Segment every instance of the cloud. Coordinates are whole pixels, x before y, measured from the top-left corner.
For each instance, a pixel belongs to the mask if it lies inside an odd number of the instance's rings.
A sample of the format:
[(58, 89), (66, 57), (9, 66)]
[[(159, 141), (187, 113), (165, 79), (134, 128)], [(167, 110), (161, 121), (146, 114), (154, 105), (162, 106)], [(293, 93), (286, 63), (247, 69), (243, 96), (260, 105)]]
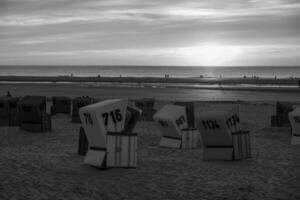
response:
[(0, 0), (0, 44), (0, 57), (11, 57), (21, 55), (29, 62), (32, 56), (58, 57), (69, 56), (88, 57), (102, 54), (113, 62), (116, 55), (122, 57), (130, 56), (133, 63), (137, 56), (159, 57), (164, 56), (171, 60), (173, 55), (179, 57), (180, 48), (200, 46), (204, 43), (215, 42), (221, 45), (237, 45), (242, 46), (243, 52), (250, 52), (247, 56), (253, 59), (261, 54), (266, 56), (291, 57), (295, 60), (298, 54), (283, 50), (292, 45), (300, 45), (300, 2), (296, 0), (232, 0), (228, 1), (218, 0), (189, 0), (185, 1), (179, 0), (154, 0), (150, 1), (142, 0), (13, 0)]

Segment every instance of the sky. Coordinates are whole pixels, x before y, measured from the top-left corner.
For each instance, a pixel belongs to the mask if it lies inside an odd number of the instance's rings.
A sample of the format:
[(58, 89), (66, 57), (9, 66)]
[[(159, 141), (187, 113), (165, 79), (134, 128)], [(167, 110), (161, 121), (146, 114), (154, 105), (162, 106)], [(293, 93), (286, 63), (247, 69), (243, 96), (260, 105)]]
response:
[(150, 65), (229, 66), (300, 66), (300, 0), (175, 0), (19, 0), (0, 0), (0, 65)]

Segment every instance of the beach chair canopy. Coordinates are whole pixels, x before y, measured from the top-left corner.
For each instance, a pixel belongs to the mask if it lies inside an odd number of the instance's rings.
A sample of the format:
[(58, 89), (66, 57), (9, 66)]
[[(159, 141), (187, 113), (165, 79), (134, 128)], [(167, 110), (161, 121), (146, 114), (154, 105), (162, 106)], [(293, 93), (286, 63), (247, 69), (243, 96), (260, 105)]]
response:
[(9, 116), (9, 112), (13, 109), (17, 109), (17, 104), (19, 100), (20, 99), (16, 97), (12, 97), (2, 96), (4, 97), (0, 97), (0, 116), (1, 118), (5, 118), (5, 119)]
[(177, 138), (181, 138), (181, 129), (187, 128), (187, 122), (186, 111), (185, 107), (176, 105), (165, 105), (162, 109), (157, 112), (153, 117), (154, 119), (158, 124), (163, 137)]
[(79, 109), (79, 113), (83, 128), (84, 128), (90, 147), (97, 148), (106, 148), (106, 138), (107, 132), (120, 132), (124, 130), (124, 127), (126, 115), (126, 109), (128, 104), (128, 100), (118, 99), (114, 99), (110, 100), (107, 100), (86, 106)]
[(71, 103), (71, 98), (64, 96), (54, 96), (52, 97), (53, 105), (70, 105)]
[(289, 112), (292, 112), (293, 110), (293, 106), (296, 104), (289, 102), (276, 102), (276, 114), (279, 115), (285, 115), (287, 116)]
[(228, 108), (216, 108), (202, 113), (201, 112), (197, 122), (197, 126), (199, 129), (202, 136), (203, 144), (206, 146), (228, 146), (232, 145), (232, 134), (236, 133), (236, 132), (240, 131), (240, 122), (239, 105)]
[(300, 136), (300, 108), (296, 108), (296, 109), (289, 113), (289, 118), (292, 129), (292, 134), (295, 135)]
[(73, 99), (73, 107), (75, 107), (79, 108), (90, 104), (94, 102), (92, 101), (95, 100), (91, 97), (75, 97), (77, 98)]
[(20, 114), (20, 118), (21, 122), (37, 123), (41, 123), (42, 121), (42, 114), (43, 116), (46, 112), (46, 97), (44, 96), (26, 96), (22, 98), (21, 99), (18, 103), (19, 110)]
[(153, 98), (145, 98), (141, 99), (135, 100), (135, 103), (136, 107), (137, 107), (143, 110), (148, 109), (150, 109), (154, 107), (155, 99)]
[[(18, 103), (22, 108), (23, 106), (29, 108), (29, 107), (33, 107), (38, 108), (38, 110), (42, 111), (46, 111), (46, 97), (44, 96), (24, 96)], [(28, 111), (28, 109), (23, 110), (26, 111)]]
[(183, 106), (187, 109), (186, 110), (188, 125), (190, 127), (195, 127), (195, 122), (194, 107), (194, 102), (176, 102), (173, 104)]

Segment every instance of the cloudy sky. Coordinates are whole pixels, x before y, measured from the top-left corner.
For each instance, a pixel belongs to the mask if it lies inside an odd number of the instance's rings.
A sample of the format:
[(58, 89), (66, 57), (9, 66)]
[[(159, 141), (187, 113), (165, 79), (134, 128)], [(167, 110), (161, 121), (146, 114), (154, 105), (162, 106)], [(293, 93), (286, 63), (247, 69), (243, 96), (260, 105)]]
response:
[(37, 64), (54, 65), (58, 64), (109, 65), (270, 65), (300, 65), (300, 0), (104, 0), (0, 0), (0, 64)]

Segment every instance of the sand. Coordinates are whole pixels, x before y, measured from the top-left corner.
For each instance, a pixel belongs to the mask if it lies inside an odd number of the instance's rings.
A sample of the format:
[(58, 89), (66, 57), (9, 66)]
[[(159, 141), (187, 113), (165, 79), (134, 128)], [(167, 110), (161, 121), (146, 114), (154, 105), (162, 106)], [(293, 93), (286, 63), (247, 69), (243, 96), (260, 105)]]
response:
[[(202, 199), (300, 199), (300, 152), (299, 147), (290, 145), (290, 128), (270, 128), (270, 117), (275, 111), (274, 104), (258, 103), (253, 102), (249, 103), (243, 102), (241, 106), (241, 115), (242, 127), (251, 130), (252, 158), (247, 160), (230, 162), (216, 161), (202, 161), (202, 148), (191, 150), (168, 149), (159, 147), (160, 132), (153, 122), (140, 121), (134, 131), (138, 133), (138, 169), (123, 169), (119, 168), (102, 170), (82, 164), (84, 157), (77, 155), (79, 124), (72, 124), (70, 116), (61, 114), (53, 116), (53, 131), (44, 133), (31, 133), (23, 131), (16, 127), (0, 127), (0, 174), (0, 199), (107, 199)], [(197, 102), (196, 107), (196, 117), (200, 112), (213, 107), (224, 107), (233, 105), (231, 103)], [(161, 101), (156, 103), (155, 107), (160, 108), (168, 101)]]
[(109, 84), (105, 85), (99, 85), (95, 83), (86, 84), (75, 83), (73, 84), (67, 83), (0, 83), (0, 95), (5, 95), (8, 90), (13, 96), (36, 95), (44, 95), (50, 98), (54, 96), (64, 95), (72, 97), (83, 96), (91, 96), (98, 99), (109, 98), (126, 98), (133, 99), (149, 97), (153, 97), (159, 100), (167, 100), (171, 99), (175, 100), (208, 101), (264, 101), (268, 102), (285, 101), (300, 102), (300, 88), (283, 88), (279, 87), (271, 88), (265, 87), (261, 88), (245, 87), (236, 87), (232, 88), (218, 87), (214, 88), (208, 87), (195, 88), (191, 87), (188, 88), (184, 87), (145, 86), (141, 87), (135, 87), (131, 85), (113, 85)]

